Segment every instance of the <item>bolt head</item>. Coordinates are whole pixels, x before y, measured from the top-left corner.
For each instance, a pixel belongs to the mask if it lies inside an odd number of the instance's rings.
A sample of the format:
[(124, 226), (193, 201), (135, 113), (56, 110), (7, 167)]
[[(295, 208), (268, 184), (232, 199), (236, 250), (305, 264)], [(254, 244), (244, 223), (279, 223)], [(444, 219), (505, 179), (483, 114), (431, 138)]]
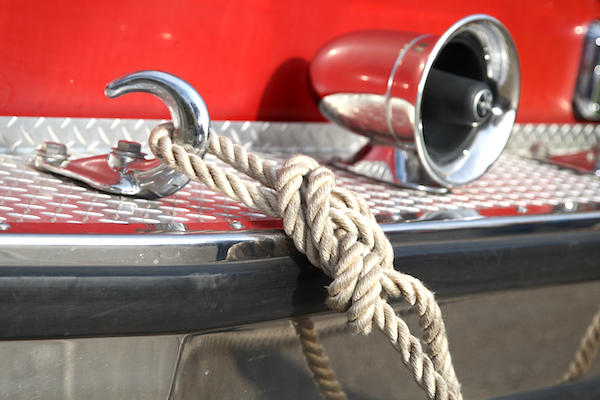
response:
[(119, 140), (116, 149), (120, 151), (137, 154), (141, 154), (141, 144), (136, 142), (121, 140)]
[(490, 113), (493, 107), (493, 97), (492, 92), (488, 89), (483, 89), (475, 95), (474, 102), (474, 113), (476, 118), (480, 120), (486, 118)]
[(545, 143), (541, 142), (536, 142), (531, 145), (529, 150), (534, 158), (538, 158), (542, 159), (551, 157), (550, 156), (550, 152), (548, 148)]
[(65, 156), (67, 153), (67, 146), (61, 143), (51, 142), (44, 142), (41, 147), (41, 150), (45, 152), (46, 155), (56, 155)]

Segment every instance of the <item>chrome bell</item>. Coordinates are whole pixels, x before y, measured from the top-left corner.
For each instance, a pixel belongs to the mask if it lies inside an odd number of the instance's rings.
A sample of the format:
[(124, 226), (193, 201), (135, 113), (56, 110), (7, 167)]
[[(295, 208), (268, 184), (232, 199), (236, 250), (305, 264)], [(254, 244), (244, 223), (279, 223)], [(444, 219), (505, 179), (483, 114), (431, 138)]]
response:
[(520, 70), (516, 48), (508, 31), (497, 19), (484, 15), (473, 15), (459, 21), (440, 36), (403, 31), (375, 30), (353, 32), (334, 39), (317, 52), (310, 66), (310, 75), (320, 111), (328, 119), (352, 131), (371, 138), (371, 142), (344, 165), (350, 170), (408, 187), (444, 191), (446, 187), (462, 185), (480, 177), (499, 156), (508, 141), (516, 116), (520, 90)]

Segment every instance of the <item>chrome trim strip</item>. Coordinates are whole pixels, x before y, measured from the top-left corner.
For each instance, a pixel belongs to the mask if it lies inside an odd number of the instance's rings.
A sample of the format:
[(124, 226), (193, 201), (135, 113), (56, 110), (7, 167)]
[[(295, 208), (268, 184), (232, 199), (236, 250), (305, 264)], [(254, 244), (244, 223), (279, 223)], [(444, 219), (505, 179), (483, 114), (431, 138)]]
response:
[[(168, 233), (157, 231), (125, 235), (96, 235), (22, 234), (10, 233), (19, 223), (5, 222), (0, 218), (3, 230), (0, 240), (0, 338), (23, 338), (194, 332), (324, 311), (325, 287), (330, 281), (300, 255), (281, 231), (266, 230), (254, 231)], [(394, 221), (413, 214), (414, 220), (383, 225), (394, 246), (397, 268), (421, 278), (442, 298), (505, 289), (600, 279), (598, 256), (600, 211), (570, 212), (581, 198), (582, 210), (596, 210), (600, 197), (595, 191), (597, 181), (562, 171), (553, 172), (531, 160), (535, 168), (526, 173), (539, 186), (536, 190), (542, 204), (557, 205), (544, 215), (519, 215), (512, 217), (478, 217), (460, 212), (486, 209), (488, 186), (471, 187), (478, 194), (460, 195), (457, 199), (481, 198), (473, 209), (462, 203), (453, 211), (460, 220), (430, 221), (422, 218), (449, 218), (450, 209), (434, 207), (434, 199), (411, 192), (401, 193), (406, 203), (377, 202), (382, 221)], [(0, 117), (0, 152), (24, 154), (33, 149), (38, 140), (54, 140), (72, 144), (83, 152), (94, 153), (120, 139), (134, 140), (138, 136), (145, 138), (157, 121)], [(316, 152), (326, 158), (338, 150), (350, 153), (360, 148), (362, 139), (330, 124), (235, 122), (220, 122), (214, 127), (253, 150)], [(553, 148), (585, 147), (599, 136), (597, 125), (527, 125), (515, 126), (512, 150), (517, 150), (522, 144), (542, 138)], [(515, 184), (515, 196), (527, 182), (520, 180), (513, 182), (505, 167), (519, 166), (522, 159), (508, 155), (497, 167), (495, 180), (510, 188)], [(373, 203), (377, 194), (386, 190), (340, 174), (339, 178), (351, 187), (364, 187)], [(529, 197), (521, 203), (509, 200), (501, 207), (515, 206), (518, 213), (530, 206)], [(11, 162), (7, 168), (25, 171)], [(569, 185), (558, 184), (564, 174)], [(550, 179), (552, 185), (543, 183), (541, 178)], [(417, 211), (435, 209), (418, 216)], [(24, 157), (5, 156), (14, 161)]]
[[(385, 102), (385, 111), (387, 127), (396, 144), (399, 149), (403, 149), (407, 148), (407, 144), (403, 142), (394, 129), (392, 119), (392, 112), (391, 95), (394, 79), (398, 69), (404, 59), (406, 54), (415, 44), (424, 39), (432, 36), (431, 34), (425, 33), (416, 37), (410, 41), (401, 49), (388, 78), (386, 89), (384, 96)], [(408, 146), (415, 146), (411, 142)]]
[[(0, 246), (0, 267), (31, 267), (93, 268), (97, 266), (158, 268), (165, 266), (197, 266), (229, 261), (249, 261), (267, 258), (295, 257), (300, 255), (282, 230), (261, 231), (241, 231), (227, 233), (184, 232), (180, 233), (103, 235), (52, 234), (3, 234)], [(591, 212), (529, 215), (487, 218), (477, 217), (460, 220), (422, 221), (383, 224), (382, 228), (390, 238), (402, 236), (402, 240), (391, 244), (396, 248), (405, 246), (404, 235), (425, 235), (448, 240), (461, 231), (461, 237), (478, 238), (484, 230), (486, 237), (498, 236), (507, 230), (542, 231), (558, 234), (564, 230), (587, 226), (595, 230), (595, 224), (600, 221), (600, 210)], [(46, 259), (46, 254), (58, 254), (60, 258)], [(268, 253), (258, 251), (267, 246)], [(236, 250), (242, 247), (246, 250), (242, 253)]]
[(596, 121), (600, 120), (600, 20), (592, 21), (584, 38), (575, 91), (573, 98), (574, 111), (582, 118), (588, 120)]
[[(172, 333), (202, 331), (325, 311), (324, 300), (329, 279), (300, 256), (281, 230), (230, 234), (90, 235), (26, 235), (4, 234), (0, 250), (0, 337), (7, 339), (49, 337)], [(470, 295), (483, 292), (600, 279), (597, 256), (600, 239), (600, 212), (478, 219), (455, 221), (430, 221), (392, 224), (383, 226), (394, 247), (396, 268), (424, 280), (442, 298)], [(61, 258), (48, 259), (48, 253)]]

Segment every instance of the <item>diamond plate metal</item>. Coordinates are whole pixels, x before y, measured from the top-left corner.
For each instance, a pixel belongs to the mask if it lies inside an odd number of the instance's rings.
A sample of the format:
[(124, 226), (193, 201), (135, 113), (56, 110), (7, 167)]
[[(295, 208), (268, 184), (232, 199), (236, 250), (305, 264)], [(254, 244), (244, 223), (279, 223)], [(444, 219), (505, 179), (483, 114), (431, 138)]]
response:
[[(150, 131), (165, 120), (102, 119), (66, 118), (0, 117), (0, 153), (11, 154), (31, 154), (35, 148), (45, 141), (61, 142), (67, 145), (71, 154), (96, 154), (107, 153), (120, 139), (143, 143), (142, 152), (150, 153), (147, 143)], [(264, 152), (303, 153), (326, 158), (334, 156), (345, 157), (355, 153), (366, 143), (367, 139), (331, 124), (321, 123), (254, 122), (212, 121), (212, 127), (218, 134), (231, 138), (234, 142), (254, 151)]]
[[(151, 129), (162, 121), (149, 120), (30, 118), (0, 117), (0, 172), (0, 225), (13, 227), (18, 224), (43, 223), (61, 227), (62, 231), (112, 232), (215, 230), (280, 228), (280, 222), (216, 193), (197, 183), (191, 183), (174, 195), (158, 200), (146, 200), (100, 193), (71, 180), (34, 170), (29, 164), (29, 157), (39, 143), (48, 140), (66, 143), (73, 154), (94, 154), (108, 151), (120, 139), (142, 142), (147, 153), (147, 138)], [(597, 177), (581, 175), (505, 152), (487, 174), (469, 185), (453, 189), (447, 194), (439, 195), (395, 187), (336, 169), (338, 184), (356, 191), (366, 198), (379, 222), (435, 218), (456, 218), (479, 215), (499, 215), (597, 209), (600, 202), (600, 181)], [(281, 164), (290, 152), (304, 152), (324, 159), (352, 154), (365, 143), (365, 139), (330, 124), (318, 123), (270, 123), (225, 121), (212, 124), (217, 132), (256, 152), (268, 152), (267, 158)], [(516, 125), (509, 147), (514, 152), (540, 140), (545, 140), (555, 148), (570, 149), (585, 147), (597, 139), (600, 129), (591, 125)], [(232, 168), (207, 155), (207, 160), (215, 161), (224, 168), (234, 172)]]
[[(35, 170), (30, 166), (26, 157), (15, 155), (0, 155), (0, 222), (10, 224), (29, 222), (78, 225), (109, 224), (114, 225), (116, 231), (124, 231), (120, 226), (131, 227), (125, 231), (154, 230), (186, 231), (190, 229), (206, 230), (211, 229), (228, 230), (240, 225), (238, 220), (243, 220), (242, 226), (269, 228), (278, 227), (279, 223), (254, 210), (248, 208), (196, 183), (190, 184), (175, 194), (156, 201), (105, 194), (68, 179)], [(97, 227), (89, 230), (100, 232), (106, 231)], [(224, 169), (234, 170), (224, 165)], [(261, 225), (261, 220), (267, 223)], [(70, 230), (62, 228), (63, 232)]]
[[(148, 200), (105, 194), (67, 179), (34, 170), (28, 164), (27, 157), (3, 154), (0, 158), (0, 222), (14, 226), (27, 222), (61, 225), (61, 232), (135, 232), (153, 230), (186, 231), (193, 230), (226, 230), (280, 228), (280, 222), (193, 182), (174, 195), (158, 200)], [(448, 194), (440, 195), (399, 188), (354, 175), (346, 171), (336, 170), (338, 185), (354, 190), (364, 196), (380, 223), (404, 220), (439, 218), (456, 218), (478, 215), (496, 215), (597, 209), (600, 202), (600, 180), (592, 176), (582, 176), (569, 171), (505, 153), (484, 177), (464, 187), (453, 189)], [(283, 155), (269, 157), (280, 163), (284, 160)], [(223, 168), (233, 170), (219, 162)]]
[[(106, 152), (121, 139), (140, 142), (144, 146), (143, 151), (148, 152), (147, 139), (151, 129), (165, 120), (73, 118), (0, 117), (0, 153), (11, 154), (29, 154), (41, 143), (45, 141), (63, 142), (69, 146), (69, 151), (75, 154), (97, 154)], [(344, 157), (354, 153), (366, 143), (367, 139), (332, 124), (324, 123), (252, 122), (213, 121), (212, 126), (215, 131), (230, 138), (236, 143), (254, 151), (292, 153), (299, 152), (312, 155)], [(507, 149), (516, 152), (528, 149), (535, 142), (545, 142), (553, 151), (565, 151), (586, 149), (600, 139), (600, 125), (588, 123), (582, 124), (515, 124)]]
[(509, 141), (506, 148), (511, 151), (520, 152), (527, 152), (530, 147), (535, 143), (542, 142), (555, 153), (561, 153), (585, 149), (588, 149), (600, 139), (600, 125), (591, 123), (575, 124), (541, 124), (515, 124)]

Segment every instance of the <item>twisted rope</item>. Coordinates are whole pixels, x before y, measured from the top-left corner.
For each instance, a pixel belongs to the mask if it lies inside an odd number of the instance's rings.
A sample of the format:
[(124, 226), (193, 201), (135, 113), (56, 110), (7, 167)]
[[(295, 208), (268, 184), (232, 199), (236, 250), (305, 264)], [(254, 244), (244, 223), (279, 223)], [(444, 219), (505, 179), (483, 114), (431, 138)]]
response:
[(346, 400), (347, 398), (335, 376), (334, 371), (330, 368), (329, 361), (322, 347), (318, 342), (318, 335), (314, 328), (314, 324), (310, 318), (295, 318), (292, 322), (303, 351), (304, 356), (314, 381), (323, 398), (327, 400)]
[(581, 340), (580, 345), (575, 355), (574, 359), (569, 366), (568, 371), (562, 376), (562, 382), (570, 381), (581, 378), (590, 368), (594, 359), (598, 352), (600, 345), (600, 308), (593, 317), (591, 322)]
[[(158, 125), (150, 134), (149, 145), (155, 156), (174, 170), (252, 208), (258, 209), (270, 216), (282, 218), (285, 232), (291, 237), (298, 250), (307, 255), (309, 261), (332, 278), (327, 304), (337, 312), (346, 313), (349, 332), (364, 335), (370, 334), (373, 323), (388, 339), (393, 347), (398, 351), (405, 366), (411, 371), (416, 382), (426, 393), (429, 399), (444, 400), (461, 400), (460, 387), (451, 361), (445, 327), (440, 309), (432, 293), (416, 278), (396, 271), (393, 267), (393, 249), (371, 212), (364, 198), (353, 192), (336, 186), (334, 173), (306, 155), (291, 156), (280, 169), (268, 162), (212, 132), (209, 136), (208, 152), (259, 182), (262, 186), (239, 178), (236, 174), (223, 171), (216, 165), (205, 162), (190, 149), (171, 143), (172, 123)], [(387, 301), (388, 296), (401, 297), (412, 306), (419, 319), (425, 351), (420, 340), (413, 336), (405, 322), (397, 316)]]

